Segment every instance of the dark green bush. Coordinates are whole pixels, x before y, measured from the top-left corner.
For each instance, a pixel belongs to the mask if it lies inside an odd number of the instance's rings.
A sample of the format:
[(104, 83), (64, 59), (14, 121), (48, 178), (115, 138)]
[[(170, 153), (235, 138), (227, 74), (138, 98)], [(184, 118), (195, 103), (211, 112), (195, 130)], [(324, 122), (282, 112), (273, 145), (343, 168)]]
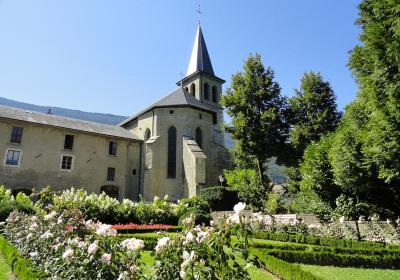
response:
[(400, 255), (389, 255), (377, 256), (353, 254), (354, 255), (346, 254), (336, 254), (328, 252), (320, 252), (285, 250), (265, 250), (264, 253), (286, 261), (288, 262), (330, 266), (345, 267), (359, 267), (368, 268), (391, 269), (396, 269), (400, 268)]
[(309, 272), (302, 270), (300, 266), (296, 264), (293, 264), (277, 258), (273, 256), (266, 254), (262, 251), (251, 249), (251, 253), (259, 258), (263, 264), (266, 269), (274, 274), (280, 278), (284, 279), (297, 280), (321, 280), (322, 278), (316, 276)]
[(210, 206), (213, 211), (230, 211), (233, 209), (234, 205), (238, 203), (239, 201), (238, 195), (238, 191), (226, 187), (220, 186), (216, 186), (212, 187), (202, 188), (199, 195), (208, 202)]
[(299, 234), (292, 234), (277, 232), (259, 231), (254, 234), (254, 238), (264, 239), (271, 240), (297, 243), (306, 244), (327, 246), (334, 247), (344, 247), (349, 248), (372, 249), (385, 248), (400, 249), (400, 246), (396, 245), (391, 245), (383, 243), (375, 242), (363, 241), (349, 240), (330, 237), (319, 237), (307, 235)]
[(174, 226), (170, 228), (157, 229), (159, 228), (145, 228), (127, 229), (117, 229), (117, 232), (121, 234), (132, 234), (149, 233), (161, 231), (162, 232), (178, 232), (182, 231), (183, 227), (181, 226)]
[(182, 199), (178, 204), (177, 213), (179, 217), (179, 221), (178, 224), (181, 225), (181, 221), (191, 215), (195, 217), (196, 224), (208, 224), (211, 219), (211, 208), (206, 200), (198, 196), (194, 196), (194, 197)]

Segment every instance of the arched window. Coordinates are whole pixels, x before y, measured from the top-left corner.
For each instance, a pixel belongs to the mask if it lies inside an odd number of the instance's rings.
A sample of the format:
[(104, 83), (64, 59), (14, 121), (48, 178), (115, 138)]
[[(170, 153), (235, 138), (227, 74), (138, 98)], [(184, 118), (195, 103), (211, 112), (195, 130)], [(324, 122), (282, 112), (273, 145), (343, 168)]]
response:
[(176, 152), (177, 132), (176, 128), (173, 126), (169, 128), (168, 133), (168, 152), (167, 173), (167, 177), (170, 178), (176, 178)]
[(208, 83), (205, 83), (204, 86), (204, 99), (209, 100), (209, 87)]
[(119, 193), (119, 188), (117, 186), (111, 185), (105, 185), (101, 187), (100, 190), (101, 194), (103, 192), (107, 195), (113, 198), (118, 199)]
[(150, 129), (146, 129), (144, 137), (144, 141), (146, 142), (151, 137), (151, 133)]
[(194, 97), (196, 92), (195, 85), (193, 82), (190, 87), (190, 92)]
[(216, 103), (217, 101), (218, 103), (218, 93), (217, 88), (218, 87), (214, 86), (212, 88), (212, 101)]
[(189, 90), (188, 87), (185, 87), (184, 90), (186, 92), (190, 91)]
[(198, 126), (195, 133), (195, 139), (197, 143), (200, 148), (203, 148), (202, 141), (202, 132), (200, 128)]

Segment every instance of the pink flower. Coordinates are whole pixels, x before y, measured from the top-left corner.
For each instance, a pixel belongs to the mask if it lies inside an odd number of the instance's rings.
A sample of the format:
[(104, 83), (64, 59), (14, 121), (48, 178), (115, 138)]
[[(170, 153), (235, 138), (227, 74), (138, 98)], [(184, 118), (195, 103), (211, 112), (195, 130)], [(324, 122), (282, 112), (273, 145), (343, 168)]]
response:
[(88, 253), (92, 255), (96, 253), (98, 249), (98, 245), (95, 243), (93, 243), (89, 245), (88, 249)]
[(106, 253), (101, 256), (101, 261), (106, 264), (109, 264), (111, 260), (111, 254)]

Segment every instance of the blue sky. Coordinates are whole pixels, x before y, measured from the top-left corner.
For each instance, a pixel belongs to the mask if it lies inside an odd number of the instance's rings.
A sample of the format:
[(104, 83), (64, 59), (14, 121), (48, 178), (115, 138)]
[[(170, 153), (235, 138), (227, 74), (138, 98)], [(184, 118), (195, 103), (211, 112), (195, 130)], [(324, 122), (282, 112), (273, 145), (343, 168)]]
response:
[(215, 73), (228, 82), (224, 86), (229, 86), (231, 75), (241, 69), (244, 59), (251, 53), (259, 52), (262, 56), (264, 64), (273, 68), (284, 95), (291, 96), (294, 88), (298, 88), (302, 74), (308, 70), (320, 71), (326, 80), (330, 81), (338, 97), (338, 104), (341, 109), (356, 97), (357, 87), (347, 66), (349, 52), (357, 43), (360, 30), (354, 23), (358, 15), (357, 6), (360, 1), (348, 0), (252, 0), (246, 1), (210, 0), (196, 1), (182, 0), (176, 1), (152, 0), (120, 1), (84, 0), (0, 0), (0, 96), (21, 101), (42, 105), (65, 107), (87, 111), (129, 115), (134, 113), (174, 90), (182, 72), (186, 72), (197, 24), (196, 8), (200, 2), (202, 11), (201, 23)]

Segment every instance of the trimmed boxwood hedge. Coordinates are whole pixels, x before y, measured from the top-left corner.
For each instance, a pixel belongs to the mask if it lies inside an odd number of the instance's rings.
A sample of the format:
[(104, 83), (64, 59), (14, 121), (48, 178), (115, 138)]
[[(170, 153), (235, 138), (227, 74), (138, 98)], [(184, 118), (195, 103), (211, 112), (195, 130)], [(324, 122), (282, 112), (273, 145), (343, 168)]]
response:
[(174, 226), (170, 228), (156, 229), (158, 228), (145, 228), (127, 229), (117, 229), (117, 232), (121, 234), (132, 234), (149, 233), (161, 231), (162, 232), (178, 232), (182, 231), (183, 227), (181, 226)]
[(335, 254), (327, 252), (293, 251), (295, 250), (259, 250), (263, 253), (289, 262), (309, 264), (318, 265), (342, 267), (354, 267), (388, 269), (396, 269), (400, 268), (400, 257), (398, 256), (387, 255), (379, 256), (371, 256), (355, 254), (354, 255), (344, 254)]
[(210, 187), (204, 188), (200, 190), (200, 196), (207, 201), (213, 211), (229, 211), (233, 209), (234, 205), (239, 203), (238, 192), (227, 187), (221, 186)]
[(250, 253), (258, 257), (263, 264), (266, 269), (271, 272), (275, 275), (282, 279), (299, 280), (322, 280), (322, 278), (316, 276), (309, 272), (302, 270), (299, 265), (290, 263), (267, 254), (259, 250), (251, 249)]
[(379, 256), (390, 255), (400, 257), (400, 249), (373, 248), (358, 248), (336, 247), (322, 246), (302, 244), (291, 243), (283, 244), (277, 244), (265, 242), (264, 240), (255, 240), (251, 242), (251, 246), (255, 248), (266, 249), (289, 250), (293, 250), (306, 251), (304, 250), (315, 252), (326, 252), (336, 254), (353, 254), (370, 255)]
[(16, 275), (19, 280), (34, 280), (46, 278), (45, 273), (40, 271), (36, 269), (30, 260), (25, 259), (19, 254), (18, 250), (7, 241), (4, 237), (0, 235), (0, 249), (6, 261), (10, 266), (12, 270)]
[(364, 249), (377, 249), (381, 248), (398, 249), (400, 250), (400, 246), (396, 245), (381, 243), (377, 242), (361, 241), (342, 239), (330, 237), (320, 237), (308, 235), (300, 234), (293, 234), (276, 232), (261, 231), (254, 233), (254, 238), (265, 239), (277, 241), (298, 243), (303, 244), (317, 245), (335, 247), (357, 248)]

